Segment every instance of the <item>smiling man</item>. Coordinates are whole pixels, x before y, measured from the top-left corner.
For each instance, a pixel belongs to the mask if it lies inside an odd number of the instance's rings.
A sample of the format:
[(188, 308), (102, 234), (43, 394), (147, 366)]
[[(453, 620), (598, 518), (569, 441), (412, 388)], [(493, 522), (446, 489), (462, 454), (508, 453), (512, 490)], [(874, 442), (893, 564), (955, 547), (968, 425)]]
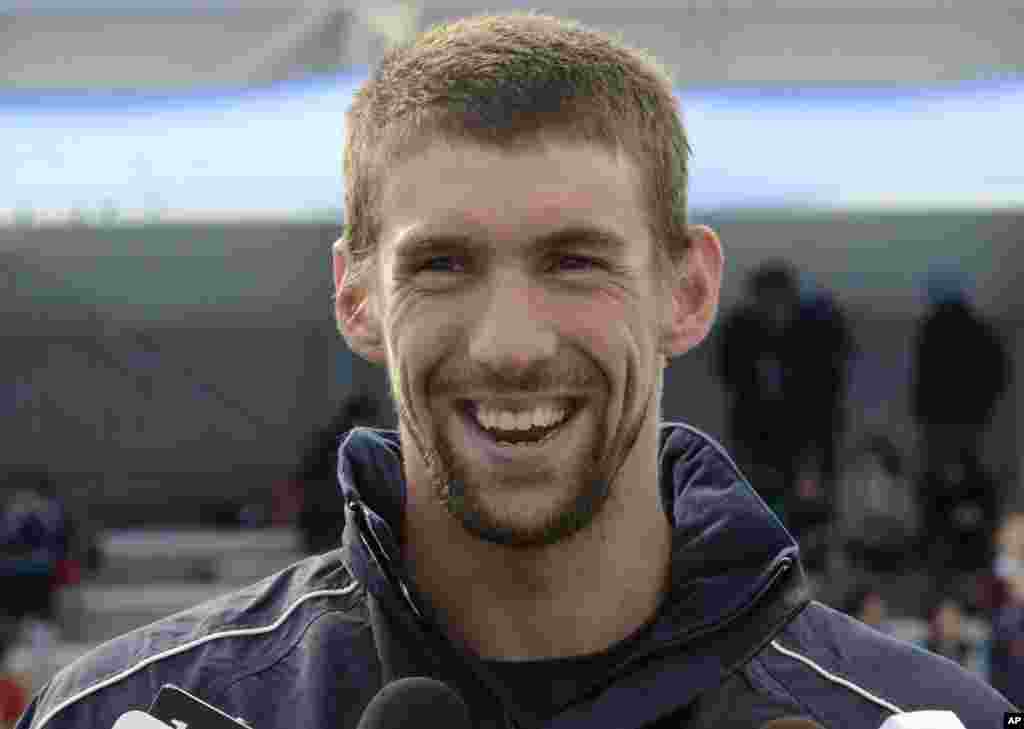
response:
[(473, 726), (491, 729), (640, 729), (755, 727), (784, 716), (810, 716), (830, 729), (874, 729), (892, 714), (918, 710), (954, 711), (969, 729), (998, 727), (1011, 704), (974, 675), (810, 600), (796, 544), (716, 441), (686, 424), (660, 422), (662, 384), (668, 361), (700, 345), (714, 323), (723, 269), (722, 247), (714, 231), (686, 220), (687, 144), (670, 81), (652, 59), (608, 36), (546, 15), (477, 16), (432, 29), (390, 54), (358, 93), (347, 118), (345, 232), (333, 250), (338, 328), (354, 352), (387, 369), (399, 430), (354, 429), (339, 451), (339, 479), (346, 512), (342, 544), (242, 590), (117, 639), (59, 673), (23, 716), (18, 729), (109, 727), (122, 712), (147, 706), (157, 686), (174, 682), (257, 729), (383, 726), (379, 717), (412, 714), (430, 724), (430, 707), (397, 693), (397, 705), (359, 720), (380, 689), (404, 677), (429, 677), (447, 684), (465, 701)]
[(721, 246), (711, 229), (691, 229), (686, 260), (673, 275), (660, 270), (637, 167), (628, 155), (581, 142), (566, 134), (537, 134), (535, 148), (508, 151), (465, 141), (440, 142), (393, 166), (381, 189), (379, 263), (367, 287), (347, 283), (344, 249), (335, 257), (339, 321), (351, 346), (366, 357), (389, 367), (405, 456), (406, 499), (403, 554), (417, 584), (433, 597), (450, 630), (468, 640), (482, 655), (498, 658), (533, 658), (596, 652), (629, 635), (653, 615), (668, 581), (671, 530), (657, 487), (658, 428), (662, 378), (667, 358), (695, 347), (708, 331), (717, 303), (722, 267)]

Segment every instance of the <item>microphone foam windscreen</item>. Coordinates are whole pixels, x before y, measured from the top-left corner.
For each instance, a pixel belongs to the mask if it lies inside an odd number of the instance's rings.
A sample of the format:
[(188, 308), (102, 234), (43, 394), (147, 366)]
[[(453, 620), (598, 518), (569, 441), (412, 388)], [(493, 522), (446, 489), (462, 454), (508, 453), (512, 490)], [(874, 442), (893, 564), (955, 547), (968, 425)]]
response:
[(471, 729), (468, 706), (452, 689), (442, 682), (424, 677), (407, 677), (388, 684), (370, 701), (360, 720), (357, 729), (424, 729), (428, 728), (447, 729)]

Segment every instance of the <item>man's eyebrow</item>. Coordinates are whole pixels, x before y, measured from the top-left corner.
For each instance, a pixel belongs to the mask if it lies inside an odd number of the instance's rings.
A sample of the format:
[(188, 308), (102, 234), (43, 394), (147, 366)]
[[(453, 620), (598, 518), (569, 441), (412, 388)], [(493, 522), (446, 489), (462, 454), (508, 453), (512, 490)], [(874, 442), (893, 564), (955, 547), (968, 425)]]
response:
[(465, 234), (447, 233), (425, 233), (415, 233), (402, 237), (395, 246), (395, 254), (398, 259), (407, 259), (421, 256), (432, 253), (456, 250), (471, 247), (474, 237)]
[[(611, 230), (602, 227), (589, 225), (572, 225), (543, 235), (531, 241), (528, 246), (534, 251), (542, 254), (570, 246), (580, 246), (610, 254), (623, 253), (627, 247), (626, 241), (618, 234)], [(471, 247), (475, 240), (473, 235), (461, 233), (438, 233), (424, 232), (412, 234), (399, 241), (396, 247), (396, 256), (401, 259), (417, 257), (434, 252), (449, 251)]]
[(615, 232), (606, 228), (588, 225), (579, 225), (564, 228), (545, 235), (531, 242), (531, 246), (540, 252), (544, 252), (563, 247), (577, 245), (607, 253), (623, 253), (628, 248), (625, 239)]

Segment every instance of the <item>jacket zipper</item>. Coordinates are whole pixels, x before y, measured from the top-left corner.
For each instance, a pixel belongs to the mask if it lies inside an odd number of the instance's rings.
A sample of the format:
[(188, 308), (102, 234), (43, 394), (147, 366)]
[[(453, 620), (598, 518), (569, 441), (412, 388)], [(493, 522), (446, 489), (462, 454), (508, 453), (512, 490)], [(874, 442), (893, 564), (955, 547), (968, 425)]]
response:
[[(433, 627), (423, 617), (404, 582), (390, 570), (390, 561), (384, 548), (369, 525), (364, 512), (365, 506), (356, 496), (347, 502), (347, 506), (352, 510), (357, 521), (356, 528), (365, 547), (374, 561), (390, 583), (397, 585), (409, 606), (419, 619), (422, 626), (433, 633)], [(484, 691), (489, 694), (502, 708), (502, 712), (508, 729), (520, 729), (508, 711), (502, 696), (494, 690), (486, 679), (479, 675), (471, 657), (459, 655), (459, 659), (467, 662), (471, 673)], [(457, 655), (462, 652), (455, 650)]]
[(408, 588), (403, 580), (394, 573), (390, 567), (391, 561), (376, 534), (370, 527), (366, 518), (363, 503), (357, 498), (352, 498), (347, 503), (348, 508), (352, 510), (356, 518), (356, 529), (364, 546), (377, 566), (391, 584), (397, 586), (407, 604), (420, 621), (423, 621), (423, 614), (414, 601)]

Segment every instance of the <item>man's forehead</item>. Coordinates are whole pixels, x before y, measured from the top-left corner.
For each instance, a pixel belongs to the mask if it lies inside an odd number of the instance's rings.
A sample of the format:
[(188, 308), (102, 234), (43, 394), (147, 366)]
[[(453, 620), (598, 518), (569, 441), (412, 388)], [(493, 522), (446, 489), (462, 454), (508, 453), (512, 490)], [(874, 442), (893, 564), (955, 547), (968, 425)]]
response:
[(531, 238), (557, 228), (594, 226), (615, 229), (624, 236), (634, 239), (638, 226), (646, 223), (646, 206), (641, 206), (633, 166), (620, 157), (591, 144), (546, 144), (536, 149), (509, 152), (473, 144), (442, 142), (395, 166), (386, 180), (381, 210), (385, 239), (403, 238), (412, 226), (440, 233), (455, 233), (499, 239)]
[(536, 236), (552, 230), (570, 228), (578, 229), (615, 227), (604, 222), (606, 211), (595, 210), (593, 199), (578, 193), (537, 192), (526, 195), (517, 202), (517, 215), (510, 216), (506, 206), (494, 204), (470, 205), (441, 209), (434, 215), (416, 220), (393, 228), (393, 239), (397, 242), (434, 235), (457, 234), (480, 239), (512, 239)]

